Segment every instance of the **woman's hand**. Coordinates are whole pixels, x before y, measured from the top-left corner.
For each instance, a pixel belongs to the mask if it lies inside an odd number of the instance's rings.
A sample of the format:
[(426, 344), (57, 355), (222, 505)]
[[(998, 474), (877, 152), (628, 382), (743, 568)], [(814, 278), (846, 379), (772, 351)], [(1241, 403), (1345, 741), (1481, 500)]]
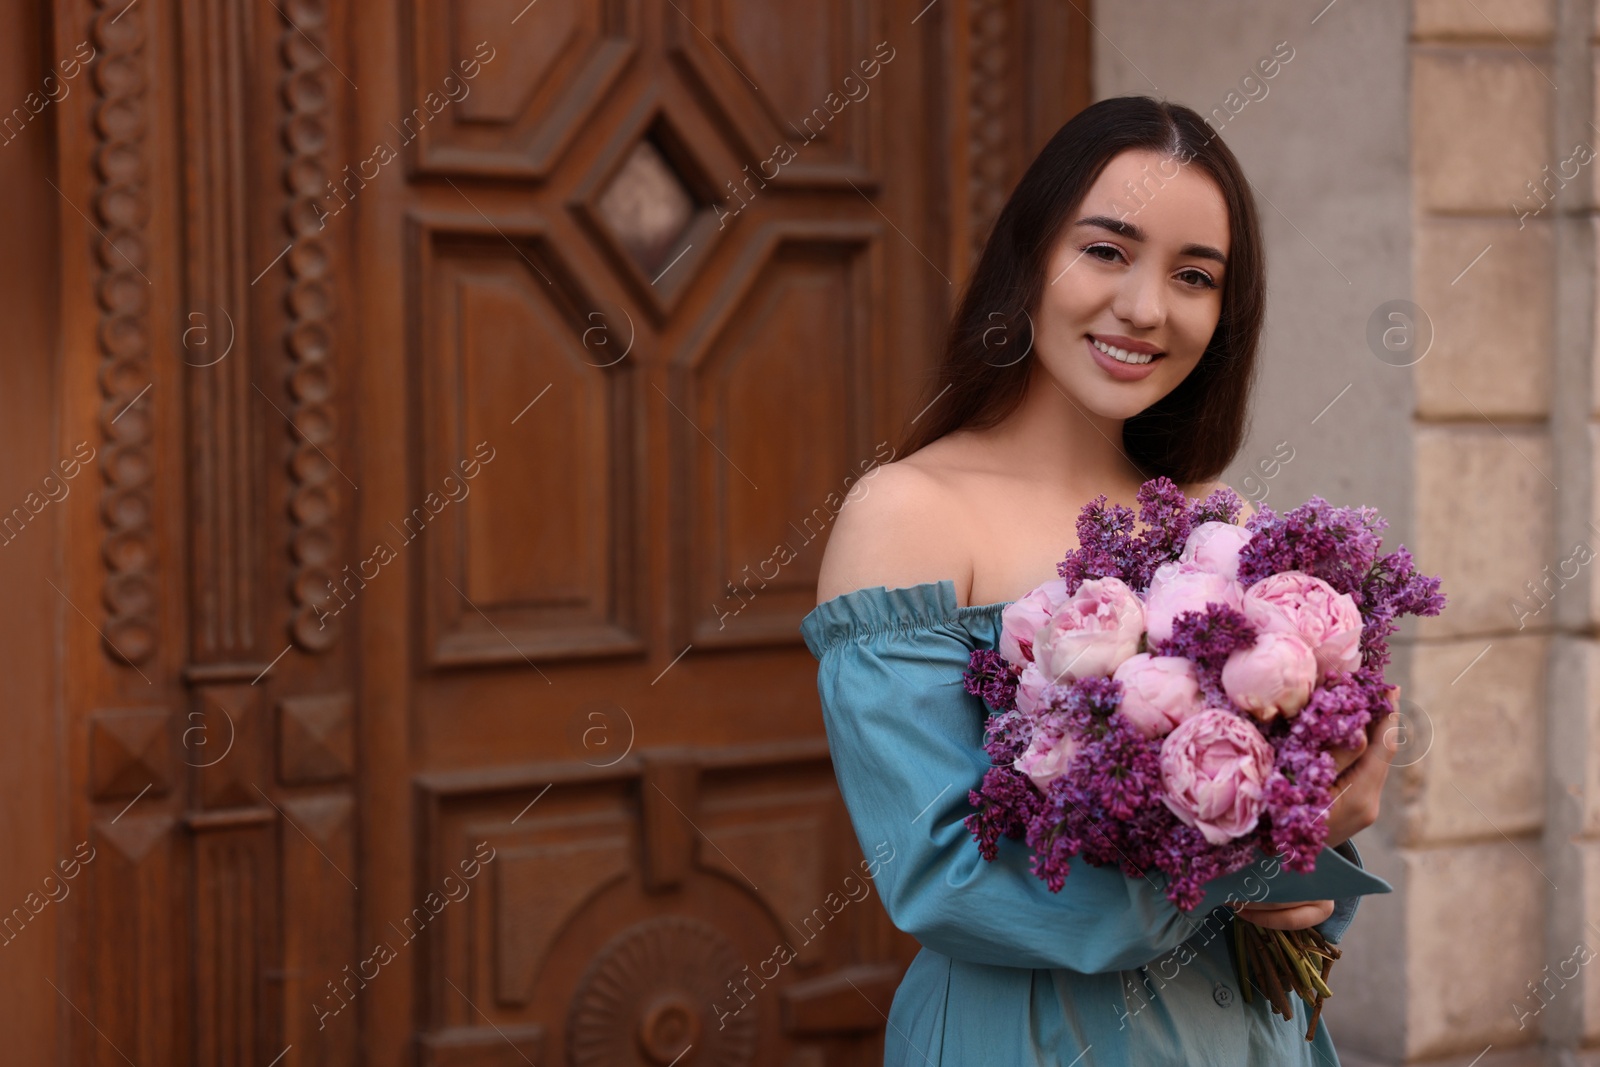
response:
[(1330, 917), (1334, 909), (1334, 903), (1331, 899), (1317, 901), (1273, 904), (1269, 903), (1253, 904), (1235, 907), (1237, 916), (1258, 926), (1283, 930), (1293, 930), (1316, 926)]
[[(1339, 774), (1334, 783), (1334, 800), (1328, 811), (1328, 834), (1325, 844), (1330, 847), (1343, 843), (1359, 831), (1372, 825), (1378, 819), (1381, 795), (1392, 757), (1398, 746), (1394, 730), (1400, 690), (1397, 685), (1390, 688), (1390, 700), (1393, 710), (1369, 724), (1366, 740), (1360, 748), (1333, 750)], [(1378, 744), (1371, 743), (1376, 736)]]
[[(1398, 709), (1399, 687), (1390, 687), (1390, 699), (1393, 710), (1370, 723), (1363, 744), (1357, 748), (1333, 750), (1339, 774), (1334, 783), (1335, 798), (1329, 809), (1327, 845), (1331, 847), (1342, 843), (1377, 820), (1381, 795), (1392, 757), (1398, 746), (1394, 730), (1394, 714)], [(1320, 924), (1333, 914), (1333, 900), (1289, 903), (1233, 903), (1237, 916), (1259, 926), (1284, 930), (1302, 929)]]

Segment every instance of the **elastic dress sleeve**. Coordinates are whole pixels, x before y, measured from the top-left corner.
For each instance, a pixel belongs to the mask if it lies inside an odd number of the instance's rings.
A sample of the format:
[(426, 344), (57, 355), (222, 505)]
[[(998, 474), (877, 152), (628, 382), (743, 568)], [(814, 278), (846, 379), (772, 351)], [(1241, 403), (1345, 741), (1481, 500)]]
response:
[[(988, 707), (961, 684), (978, 630), (991, 648), (1001, 606), (957, 607), (953, 581), (906, 587), (860, 589), (817, 606), (801, 629), (819, 664), (818, 687), (837, 782), (864, 855), (886, 856), (875, 879), (890, 920), (930, 950), (955, 959), (990, 965), (1097, 973), (1136, 968), (1176, 948), (1200, 930), (1200, 919), (1230, 897), (1258, 899), (1241, 889), (1250, 869), (1210, 882), (1205, 900), (1191, 913), (1183, 913), (1164, 897), (1164, 875), (1130, 879), (1119, 870), (1073, 861), (1063, 891), (1054, 894), (1029, 870), (1029, 851), (1023, 842), (1002, 837), (995, 861), (984, 861), (962, 820), (973, 810), (967, 797), (990, 765), (982, 745)], [(1282, 870), (1272, 878), (1272, 896), (1321, 900), (1312, 882), (1328, 868), (1353, 865), (1326, 848), (1310, 876)], [(1341, 933), (1350, 916), (1337, 913), (1327, 921)]]

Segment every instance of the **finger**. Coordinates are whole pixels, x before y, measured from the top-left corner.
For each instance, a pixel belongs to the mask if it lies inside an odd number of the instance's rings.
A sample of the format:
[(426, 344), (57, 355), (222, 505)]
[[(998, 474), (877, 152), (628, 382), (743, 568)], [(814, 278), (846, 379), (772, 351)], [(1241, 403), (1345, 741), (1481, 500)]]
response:
[(1397, 731), (1387, 730), (1380, 736), (1378, 744), (1368, 746), (1359, 759), (1346, 771), (1337, 778), (1341, 795), (1345, 792), (1381, 792), (1399, 743)]
[(1355, 763), (1370, 747), (1370, 735), (1364, 732), (1355, 746), (1346, 748), (1335, 748), (1330, 751), (1335, 760), (1336, 774), (1342, 774), (1344, 770)]
[[(1371, 740), (1377, 739), (1381, 741), (1380, 747), (1388, 746), (1390, 757), (1398, 747), (1398, 734), (1397, 711), (1389, 710), (1369, 721), (1361, 744), (1355, 748), (1337, 748), (1330, 750), (1335, 758), (1336, 777), (1343, 779), (1349, 777), (1344, 773), (1372, 748)], [(1390, 687), (1391, 703), (1395, 700), (1398, 687)]]
[(1399, 747), (1401, 742), (1401, 735), (1398, 712), (1391, 712), (1382, 719), (1383, 726), (1378, 745), (1368, 747), (1375, 748), (1380, 755), (1386, 769)]
[(1247, 907), (1238, 912), (1239, 917), (1265, 928), (1288, 930), (1302, 929), (1317, 925), (1332, 915), (1334, 905), (1332, 900), (1301, 903), (1278, 909)]
[(1359, 746), (1351, 748), (1337, 748), (1330, 750), (1334, 758), (1336, 770), (1336, 776), (1343, 773), (1347, 768), (1354, 764), (1369, 747), (1364, 737)]
[(1391, 686), (1388, 706), (1383, 708), (1380, 713), (1376, 708), (1365, 730), (1369, 740), (1382, 736), (1386, 732), (1393, 733), (1398, 727), (1398, 708), (1394, 694), (1399, 690)]

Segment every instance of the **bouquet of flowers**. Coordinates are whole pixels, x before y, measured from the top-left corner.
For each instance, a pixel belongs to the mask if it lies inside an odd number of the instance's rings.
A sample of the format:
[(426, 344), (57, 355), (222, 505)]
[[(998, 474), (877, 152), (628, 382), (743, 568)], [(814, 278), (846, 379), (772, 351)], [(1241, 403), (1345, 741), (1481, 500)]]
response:
[[(1167, 898), (1185, 912), (1201, 903), (1205, 883), (1251, 864), (1259, 847), (1294, 871), (1310, 872), (1325, 842), (1337, 771), (1333, 749), (1360, 747), (1368, 724), (1389, 709), (1387, 639), (1403, 615), (1437, 615), (1445, 605), (1438, 579), (1418, 574), (1405, 547), (1379, 555), (1385, 521), (1373, 508), (1334, 508), (1318, 496), (1281, 516), (1265, 505), (1242, 526), (1236, 524), (1242, 501), (1228, 488), (1193, 502), (1168, 478), (1156, 478), (1140, 486), (1137, 511), (1096, 498), (1078, 518), (1079, 545), (1058, 566), (1059, 579), (1043, 584), (1004, 609), (999, 649), (974, 651), (965, 678), (966, 689), (990, 705), (985, 746), (993, 765), (969, 799), (976, 809), (965, 821), (985, 859), (994, 860), (1000, 836), (1023, 840), (1033, 852), (1031, 870), (1059, 893), (1073, 856), (1141, 878), (1152, 868), (1167, 875)], [(1243, 921), (1235, 923), (1235, 962), (1246, 999), (1254, 970), (1278, 1013), (1291, 1019), (1287, 988), (1313, 1005), (1311, 1040), (1336, 948), (1314, 930), (1271, 931)]]

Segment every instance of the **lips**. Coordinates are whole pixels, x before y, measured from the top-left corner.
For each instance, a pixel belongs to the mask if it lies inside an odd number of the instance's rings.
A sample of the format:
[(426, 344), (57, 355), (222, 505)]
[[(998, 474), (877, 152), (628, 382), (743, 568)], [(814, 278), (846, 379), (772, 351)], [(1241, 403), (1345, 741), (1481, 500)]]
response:
[[(1118, 381), (1128, 382), (1141, 380), (1153, 372), (1164, 353), (1137, 353), (1141, 355), (1147, 354), (1154, 357), (1143, 363), (1131, 363), (1125, 362), (1102, 350), (1096, 343), (1098, 339), (1092, 335), (1085, 335), (1085, 348), (1093, 361), (1111, 378)], [(1140, 344), (1129, 339), (1121, 338), (1127, 343)], [(1120, 348), (1124, 352), (1129, 352), (1127, 348)], [(1143, 345), (1147, 348), (1153, 346)]]
[(1098, 336), (1090, 334), (1091, 343), (1095, 343), (1104, 352), (1121, 362), (1136, 365), (1152, 361), (1144, 357), (1159, 358), (1165, 354), (1152, 344), (1117, 335)]

